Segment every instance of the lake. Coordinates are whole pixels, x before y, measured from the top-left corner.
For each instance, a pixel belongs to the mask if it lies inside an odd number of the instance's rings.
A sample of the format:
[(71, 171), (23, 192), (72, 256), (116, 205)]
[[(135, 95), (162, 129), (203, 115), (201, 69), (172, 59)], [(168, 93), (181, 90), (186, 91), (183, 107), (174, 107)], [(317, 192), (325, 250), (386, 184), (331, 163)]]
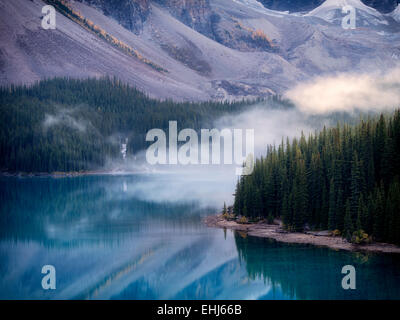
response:
[[(271, 240), (251, 237), (227, 230), (208, 228), (201, 222), (204, 217), (217, 211), (218, 189), (224, 189), (225, 194), (233, 194), (231, 189), (206, 180), (189, 182), (176, 180), (172, 175), (147, 175), (88, 176), (69, 178), (28, 178), (0, 177), (0, 299), (400, 299), (400, 259), (398, 255), (338, 251), (310, 246), (281, 244)], [(353, 265), (356, 269), (357, 290), (344, 290), (341, 286), (342, 277), (341, 270), (344, 265)], [(40, 284), (44, 275), (40, 272), (44, 265), (53, 265), (56, 270), (56, 290), (44, 290)], [(197, 191), (193, 197), (186, 195), (190, 188)], [(173, 190), (180, 190), (179, 197), (173, 194)], [(209, 185), (209, 193), (203, 192)]]

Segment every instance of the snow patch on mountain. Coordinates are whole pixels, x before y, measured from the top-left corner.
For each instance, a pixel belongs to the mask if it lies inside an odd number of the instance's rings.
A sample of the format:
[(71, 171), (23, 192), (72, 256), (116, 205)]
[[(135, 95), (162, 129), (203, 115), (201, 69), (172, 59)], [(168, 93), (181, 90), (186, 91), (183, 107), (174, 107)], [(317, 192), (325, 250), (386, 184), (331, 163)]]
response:
[(232, 1), (236, 3), (244, 6), (248, 9), (254, 10), (254, 11), (272, 16), (279, 17), (281, 17), (288, 14), (288, 12), (284, 12), (272, 10), (265, 8), (259, 1), (255, 0), (234, 0)]
[(391, 13), (390, 14), (391, 17), (398, 22), (400, 22), (400, 3), (395, 10)]
[(382, 14), (377, 11), (377, 10), (366, 5), (359, 0), (326, 0), (326, 1), (306, 15), (320, 18), (331, 23), (335, 23), (340, 22), (347, 13), (343, 13), (342, 10), (347, 6), (355, 8), (356, 14), (357, 24), (363, 27), (373, 25), (387, 25), (388, 23)]
[(323, 14), (332, 10), (341, 10), (343, 7), (347, 6), (351, 6), (355, 8), (356, 9), (361, 10), (371, 15), (375, 16), (380, 17), (381, 15), (378, 11), (364, 4), (359, 0), (326, 0), (326, 1), (316, 8), (309, 13), (311, 15), (319, 15)]

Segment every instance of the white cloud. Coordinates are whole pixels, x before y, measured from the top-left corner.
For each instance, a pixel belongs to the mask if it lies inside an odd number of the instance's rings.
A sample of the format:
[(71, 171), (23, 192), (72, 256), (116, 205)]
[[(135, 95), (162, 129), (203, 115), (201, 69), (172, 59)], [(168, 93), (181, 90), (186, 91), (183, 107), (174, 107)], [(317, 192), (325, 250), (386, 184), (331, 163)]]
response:
[(400, 106), (400, 68), (396, 68), (386, 74), (340, 74), (335, 76), (325, 77), (319, 77), (306, 83), (300, 84), (286, 93), (285, 97), (293, 101), (300, 110), (307, 113), (316, 114), (339, 111), (344, 111), (351, 112), (357, 110), (362, 110), (381, 111)]

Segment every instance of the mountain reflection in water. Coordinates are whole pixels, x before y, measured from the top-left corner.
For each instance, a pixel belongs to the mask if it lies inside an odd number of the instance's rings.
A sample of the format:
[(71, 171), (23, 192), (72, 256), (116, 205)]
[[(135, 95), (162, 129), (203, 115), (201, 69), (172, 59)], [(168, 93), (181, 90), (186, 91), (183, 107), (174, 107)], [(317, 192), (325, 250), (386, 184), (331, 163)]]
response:
[[(390, 255), (353, 253), (301, 245), (289, 245), (204, 226), (202, 220), (203, 216), (216, 212), (216, 207), (204, 205), (211, 195), (204, 194), (204, 198), (183, 200), (161, 194), (163, 189), (174, 188), (179, 184), (185, 189), (184, 181), (171, 182), (170, 176), (123, 175), (117, 176), (95, 176), (57, 179), (49, 178), (0, 178), (0, 299), (254, 299), (377, 299), (400, 298), (400, 262), (398, 256)], [(357, 290), (346, 291), (341, 288), (341, 267), (347, 264), (355, 265), (357, 272)], [(41, 288), (41, 267), (47, 264), (54, 265), (56, 269), (57, 289), (46, 291)], [(210, 186), (214, 195), (218, 196), (218, 185), (205, 181), (192, 181), (191, 186), (200, 192)]]

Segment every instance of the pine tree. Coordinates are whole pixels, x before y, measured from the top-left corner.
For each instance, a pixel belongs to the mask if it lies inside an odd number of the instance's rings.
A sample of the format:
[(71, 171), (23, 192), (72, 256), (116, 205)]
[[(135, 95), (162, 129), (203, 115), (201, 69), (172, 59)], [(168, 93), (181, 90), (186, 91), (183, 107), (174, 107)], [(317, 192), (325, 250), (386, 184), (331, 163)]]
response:
[(243, 196), (240, 191), (241, 188), (240, 181), (238, 180), (236, 185), (234, 203), (233, 208), (233, 212), (236, 216), (241, 214), (241, 201), (243, 197)]
[(374, 147), (374, 161), (375, 165), (376, 181), (381, 181), (382, 177), (381, 173), (382, 167), (382, 155), (384, 154), (385, 150), (385, 143), (387, 135), (386, 126), (386, 121), (383, 115), (381, 115), (379, 120), (376, 126), (375, 136)]
[(355, 221), (357, 217), (359, 200), (361, 192), (362, 192), (362, 180), (360, 167), (361, 167), (358, 159), (358, 155), (356, 151), (354, 151), (354, 154), (352, 159), (351, 174), (351, 184), (350, 189), (351, 193), (350, 200), (350, 208), (352, 220), (355, 222)]
[(358, 209), (356, 225), (356, 230), (365, 230), (364, 226), (365, 226), (367, 214), (367, 209), (365, 205), (363, 196), (362, 193), (359, 199)]
[(305, 169), (305, 164), (303, 159), (301, 159), (301, 154), (299, 149), (297, 156), (298, 160), (296, 163), (296, 173), (293, 192), (294, 196), (293, 226), (295, 231), (302, 231), (304, 224), (304, 222), (308, 220), (307, 211), (307, 203), (308, 199), (307, 192), (307, 181)]
[(375, 188), (375, 201), (373, 211), (374, 216), (373, 219), (374, 222), (373, 227), (373, 232), (374, 238), (380, 241), (384, 239), (384, 226), (385, 212), (384, 191), (382, 186)]
[(334, 181), (332, 178), (331, 181), (329, 195), (329, 211), (328, 224), (328, 228), (329, 230), (333, 230), (335, 229), (337, 224), (336, 217), (336, 200), (335, 195), (336, 197), (335, 190), (335, 186)]
[(347, 240), (350, 241), (354, 230), (353, 223), (351, 215), (351, 211), (350, 202), (351, 201), (347, 200), (346, 205), (344, 220), (344, 228), (343, 233)]

